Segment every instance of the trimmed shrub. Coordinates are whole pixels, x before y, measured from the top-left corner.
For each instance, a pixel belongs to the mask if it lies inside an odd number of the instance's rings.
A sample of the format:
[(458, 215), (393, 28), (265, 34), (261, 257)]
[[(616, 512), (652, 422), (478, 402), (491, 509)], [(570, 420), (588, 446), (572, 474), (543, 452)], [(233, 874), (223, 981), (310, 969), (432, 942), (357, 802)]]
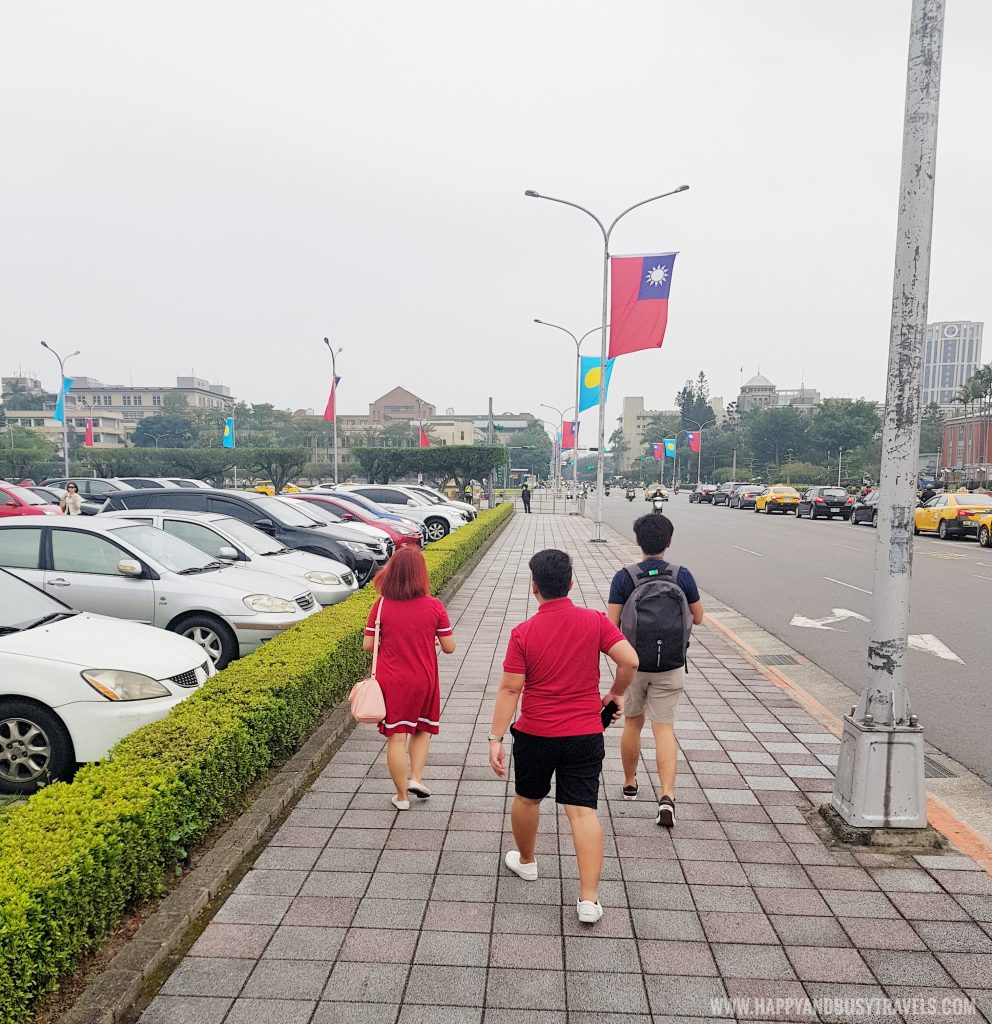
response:
[[(0, 1020), (14, 1024), (27, 1021), (36, 1000), (57, 985), (59, 977), (73, 970), (81, 955), (96, 947), (132, 905), (161, 891), (165, 871), (179, 869), (188, 848), (239, 805), (247, 787), (298, 746), (325, 712), (368, 672), (369, 658), (362, 650), (362, 636), (374, 595), (368, 587), (339, 605), (323, 610), (222, 671), (161, 721), (142, 728), (117, 744), (105, 761), (81, 768), (72, 783), (54, 783), (0, 818)], [(476, 552), (513, 511), (503, 503), (425, 551), (435, 593)]]

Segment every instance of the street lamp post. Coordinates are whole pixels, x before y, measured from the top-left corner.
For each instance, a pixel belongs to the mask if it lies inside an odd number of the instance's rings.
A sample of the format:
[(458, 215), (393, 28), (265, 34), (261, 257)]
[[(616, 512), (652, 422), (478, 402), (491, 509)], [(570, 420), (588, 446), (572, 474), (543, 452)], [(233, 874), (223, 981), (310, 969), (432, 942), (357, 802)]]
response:
[[(558, 434), (559, 438), (563, 440), (563, 427), (565, 414), (570, 411), (573, 407), (568, 407), (563, 410), (546, 403), (538, 403), (543, 407), (558, 413), (559, 417), (559, 427)], [(559, 453), (556, 462), (554, 475), (556, 480), (560, 481), (562, 479), (560, 471), (560, 457), (562, 449), (559, 446)], [(577, 437), (575, 437), (573, 431), (573, 459), (577, 465), (578, 452)]]
[(717, 420), (713, 419), (702, 424), (700, 424), (693, 420), (683, 416), (684, 421), (693, 425), (698, 433), (699, 443), (697, 465), (697, 488), (701, 483), (701, 460), (702, 438), (702, 431), (705, 427), (714, 426)]
[(336, 366), (336, 355), (342, 352), (341, 346), (335, 350), (332, 346), (328, 338), (325, 336), (323, 340), (331, 355), (332, 363), (332, 390), (334, 394), (334, 419), (332, 424), (333, 434), (333, 448), (334, 452), (333, 467), (333, 474), (334, 484), (338, 485), (338, 441), (337, 422), (338, 414), (336, 390), (337, 381)]
[(920, 438), (922, 368), (927, 316), (944, 12), (945, 0), (913, 0), (907, 69), (899, 202), (891, 313), (886, 396), (873, 579), (867, 684), (850, 716), (846, 714), (831, 804), (847, 824), (858, 827), (921, 828), (927, 824), (923, 732), (917, 716), (912, 713), (906, 682), (916, 484), (916, 462)]
[(62, 424), (64, 467), (65, 476), (69, 477), (69, 459), (67, 417), (67, 396), (65, 392), (65, 375), (64, 366), (69, 359), (79, 354), (79, 350), (74, 351), (64, 358), (59, 355), (46, 341), (42, 340), (40, 344), (53, 354), (58, 361), (60, 377), (59, 382), (62, 401)]
[[(571, 337), (576, 347), (575, 401), (575, 417), (576, 427), (578, 427), (579, 408), (580, 402), (581, 370), (581, 345), (585, 338), (603, 329), (601, 325), (588, 331), (580, 337), (562, 326), (534, 318), (535, 323), (554, 328), (564, 332)], [(573, 490), (576, 496), (578, 492), (578, 462), (577, 457), (573, 461)], [(600, 380), (600, 387), (604, 387), (604, 379)], [(577, 429), (575, 441), (577, 446)]]
[[(598, 216), (583, 206), (565, 199), (544, 195), (534, 190), (526, 190), (525, 197), (539, 198), (569, 206), (579, 210), (595, 221), (603, 236), (603, 275), (601, 328), (602, 332), (600, 362), (601, 382), (605, 381), (606, 366), (608, 350), (608, 304), (610, 241), (613, 230), (621, 219), (635, 209), (654, 201), (688, 190), (689, 185), (682, 185), (673, 190), (644, 199), (621, 211), (607, 227)], [(603, 452), (605, 445), (605, 388), (601, 387), (599, 395), (599, 415), (597, 457), (597, 480), (596, 507), (592, 539), (596, 542), (605, 542), (604, 509), (604, 457)]]

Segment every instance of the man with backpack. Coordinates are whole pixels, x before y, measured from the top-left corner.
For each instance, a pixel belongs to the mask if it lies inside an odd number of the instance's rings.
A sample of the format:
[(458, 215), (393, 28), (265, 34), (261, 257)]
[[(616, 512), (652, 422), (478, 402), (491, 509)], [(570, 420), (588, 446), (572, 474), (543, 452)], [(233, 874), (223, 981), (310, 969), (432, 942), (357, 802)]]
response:
[(636, 800), (638, 789), (636, 770), (640, 754), (640, 735), (646, 718), (650, 721), (656, 745), (656, 758), (660, 789), (657, 825), (672, 827), (675, 823), (675, 787), (677, 755), (674, 727), (677, 708), (683, 692), (687, 650), (692, 624), (702, 624), (704, 614), (698, 588), (689, 569), (668, 562), (663, 558), (675, 532), (672, 521), (664, 515), (655, 513), (640, 517), (633, 525), (636, 540), (645, 557), (640, 563), (622, 569), (612, 579), (607, 614), (609, 620), (618, 625), (639, 656), (639, 668), (625, 696), (625, 717), (620, 747), (624, 774), (623, 799)]

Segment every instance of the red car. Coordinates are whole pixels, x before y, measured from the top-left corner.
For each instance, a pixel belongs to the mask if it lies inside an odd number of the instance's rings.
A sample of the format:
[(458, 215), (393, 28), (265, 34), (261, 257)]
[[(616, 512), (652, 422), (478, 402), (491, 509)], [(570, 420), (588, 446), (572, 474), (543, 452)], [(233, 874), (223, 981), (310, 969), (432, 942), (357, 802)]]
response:
[(43, 498), (24, 487), (0, 481), (0, 517), (6, 517), (30, 515), (62, 515), (61, 509), (47, 502)]
[(405, 544), (422, 545), (421, 534), (416, 529), (375, 517), (358, 506), (338, 500), (331, 495), (307, 492), (286, 495), (292, 499), (316, 503), (326, 510), (338, 516), (345, 522), (358, 522), (379, 528), (388, 534), (397, 548)]

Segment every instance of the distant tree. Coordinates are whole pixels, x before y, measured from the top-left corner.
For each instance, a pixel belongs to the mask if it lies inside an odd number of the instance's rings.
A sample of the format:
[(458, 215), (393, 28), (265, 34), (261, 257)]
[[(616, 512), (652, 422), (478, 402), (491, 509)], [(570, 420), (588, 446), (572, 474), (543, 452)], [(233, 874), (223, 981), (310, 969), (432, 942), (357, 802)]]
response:
[(920, 452), (925, 454), (936, 453), (941, 449), (945, 419), (944, 412), (938, 403), (932, 402), (924, 409), (921, 424)]
[(196, 438), (196, 429), (193, 418), (188, 415), (178, 415), (171, 413), (162, 413), (140, 420), (131, 436), (131, 441), (134, 446), (140, 448), (182, 448), (190, 446)]
[(551, 439), (542, 425), (535, 421), (513, 436), (513, 450), (509, 454), (509, 463), (512, 467), (525, 469), (531, 474), (543, 478), (548, 474), (552, 456), (553, 446)]
[(265, 479), (271, 480), (276, 490), (280, 490), (295, 477), (300, 474), (308, 460), (309, 452), (304, 448), (253, 448), (242, 450), (237, 462), (240, 467)]
[(694, 430), (715, 418), (713, 411), (709, 403), (709, 386), (705, 373), (701, 370), (695, 380), (688, 379), (675, 397), (675, 401), (680, 413), (682, 429)]
[(807, 420), (793, 405), (779, 408), (750, 410), (742, 419), (744, 445), (748, 455), (753, 456), (756, 466), (778, 466), (784, 459), (790, 447), (800, 457), (806, 452), (806, 434), (809, 425)]
[(19, 426), (8, 425), (0, 442), (0, 477), (11, 480), (15, 482), (25, 478), (46, 475), (37, 473), (37, 467), (52, 461), (56, 453), (55, 444), (39, 431)]
[(874, 402), (864, 399), (826, 399), (813, 413), (808, 429), (805, 433), (803, 453), (817, 463), (830, 451), (836, 453), (841, 446), (847, 451), (869, 444), (881, 430), (881, 422)]

